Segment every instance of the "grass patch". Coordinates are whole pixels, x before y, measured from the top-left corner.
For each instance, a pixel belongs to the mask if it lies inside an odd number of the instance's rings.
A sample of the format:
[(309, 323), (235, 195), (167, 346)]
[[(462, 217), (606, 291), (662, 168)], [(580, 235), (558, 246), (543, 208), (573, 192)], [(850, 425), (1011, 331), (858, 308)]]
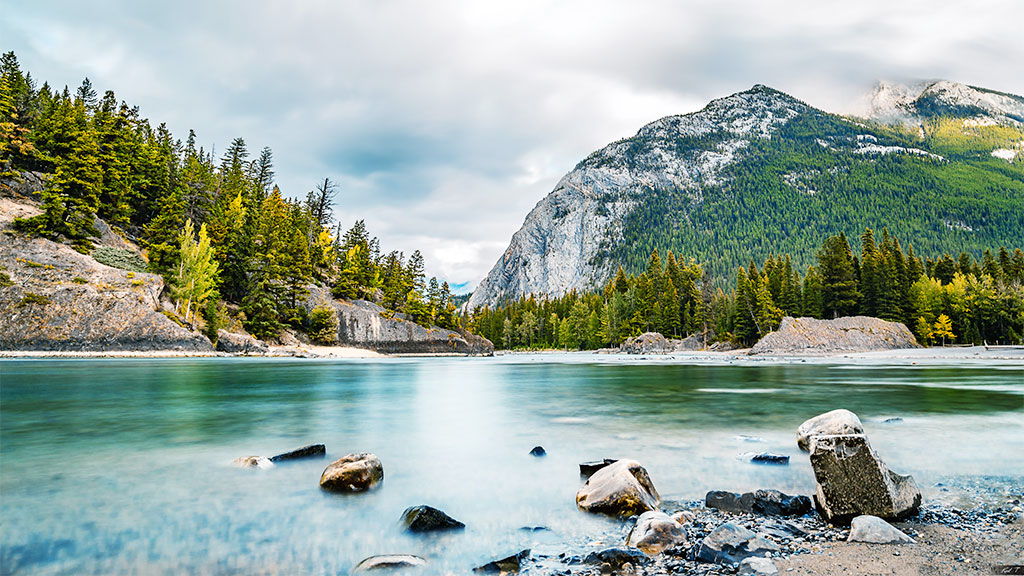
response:
[(133, 251), (128, 249), (114, 248), (106, 246), (99, 246), (92, 251), (91, 255), (99, 263), (116, 268), (133, 272), (147, 272), (147, 263), (138, 254)]
[(72, 282), (76, 284), (86, 284), (89, 282), (85, 279), (80, 277), (77, 277), (73, 278)]
[(19, 303), (19, 306), (36, 305), (47, 305), (51, 302), (49, 298), (45, 296), (30, 292), (27, 291)]
[(0, 271), (0, 288), (8, 287), (14, 284), (7, 272)]

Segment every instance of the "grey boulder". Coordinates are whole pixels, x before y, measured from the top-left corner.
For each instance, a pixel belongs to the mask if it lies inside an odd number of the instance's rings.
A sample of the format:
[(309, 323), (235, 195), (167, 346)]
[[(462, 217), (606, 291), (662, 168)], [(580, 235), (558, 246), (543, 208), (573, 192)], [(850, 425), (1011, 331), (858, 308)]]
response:
[(646, 512), (640, 515), (626, 539), (626, 545), (638, 548), (648, 555), (654, 556), (669, 548), (686, 545), (687, 541), (686, 533), (681, 524), (663, 512), (655, 510)]
[(444, 512), (436, 508), (424, 505), (406, 508), (401, 520), (406, 529), (411, 532), (419, 533), (465, 529), (465, 524), (449, 516)]
[(325, 490), (336, 492), (364, 492), (377, 486), (383, 481), (384, 473), (382, 465), (378, 457), (371, 453), (352, 453), (329, 464), (322, 474), (320, 481), (320, 487)]
[(758, 491), (740, 494), (724, 491), (711, 491), (707, 493), (705, 500), (706, 507), (733, 513), (753, 513), (771, 516), (794, 516), (804, 514), (810, 510), (812, 505), (810, 498), (801, 495), (791, 496), (776, 490), (756, 490)]
[(878, 544), (912, 544), (916, 542), (909, 536), (879, 517), (868, 515), (854, 517), (851, 523), (851, 528), (847, 541), (852, 542), (860, 542)]
[(697, 560), (710, 563), (733, 564), (738, 563), (749, 557), (762, 557), (779, 550), (778, 546), (771, 542), (743, 527), (732, 523), (724, 523), (713, 530), (702, 542), (697, 555)]
[(271, 457), (270, 460), (274, 462), (317, 457), (322, 457), (326, 455), (325, 445), (321, 444), (313, 444)]
[(743, 560), (740, 564), (737, 574), (740, 576), (776, 576), (780, 573), (772, 560), (768, 558), (758, 557), (751, 557)]
[(589, 553), (583, 561), (588, 564), (598, 564), (606, 566), (614, 570), (619, 570), (626, 564), (640, 565), (645, 564), (650, 560), (643, 552), (635, 548), (621, 547), (613, 547)]
[(846, 524), (856, 516), (865, 515), (877, 516), (884, 519), (900, 519), (917, 513), (921, 503), (921, 492), (911, 476), (898, 474), (890, 470), (871, 448), (865, 435), (860, 434), (817, 436), (813, 440), (810, 461), (817, 483), (815, 499), (818, 509), (825, 520), (834, 524)]
[(858, 416), (849, 410), (837, 409), (817, 416), (807, 420), (800, 425), (797, 430), (797, 443), (800, 449), (809, 452), (811, 438), (818, 435), (829, 435), (864, 434), (863, 426)]
[(497, 560), (488, 563), (473, 569), (474, 572), (481, 573), (514, 573), (520, 570), (523, 562), (529, 557), (531, 550), (525, 549), (516, 554)]
[(577, 505), (585, 511), (621, 517), (638, 515), (657, 508), (660, 498), (645, 468), (636, 460), (620, 460), (599, 470), (588, 479), (584, 486), (579, 489), (576, 496)]

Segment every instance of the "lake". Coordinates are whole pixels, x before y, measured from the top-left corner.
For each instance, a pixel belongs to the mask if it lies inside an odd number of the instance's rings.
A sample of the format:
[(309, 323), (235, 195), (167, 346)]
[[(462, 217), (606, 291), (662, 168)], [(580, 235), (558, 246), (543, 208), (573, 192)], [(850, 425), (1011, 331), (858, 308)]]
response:
[[(577, 511), (573, 495), (582, 482), (577, 463), (591, 459), (631, 457), (644, 463), (664, 500), (696, 500), (712, 489), (746, 491), (764, 487), (811, 495), (814, 483), (807, 456), (796, 448), (795, 429), (806, 418), (840, 407), (859, 414), (874, 447), (897, 472), (913, 474), (928, 500), (975, 506), (1024, 485), (1024, 367), (1021, 363), (897, 366), (814, 363), (683, 364), (662, 359), (644, 360), (569, 354), (333, 361), (249, 358), (0, 360), (0, 571), (5, 574), (345, 574), (364, 557), (386, 553), (411, 553), (429, 558), (431, 573), (457, 573), (524, 548), (553, 552), (586, 547), (621, 523)], [(363, 495), (335, 495), (318, 489), (319, 474), (335, 458), (361, 451), (377, 453), (386, 469), (383, 487)], [(436, 506), (467, 525), (465, 532), (423, 537), (403, 534), (398, 523), (404, 508), (420, 504)], [(270, 470), (238, 469), (229, 464), (240, 455), (272, 455), (312, 443), (327, 445), (327, 458), (282, 463)], [(763, 451), (792, 456), (789, 466), (754, 465), (739, 458), (742, 453)], [(536, 444), (548, 450), (545, 458), (528, 455)]]

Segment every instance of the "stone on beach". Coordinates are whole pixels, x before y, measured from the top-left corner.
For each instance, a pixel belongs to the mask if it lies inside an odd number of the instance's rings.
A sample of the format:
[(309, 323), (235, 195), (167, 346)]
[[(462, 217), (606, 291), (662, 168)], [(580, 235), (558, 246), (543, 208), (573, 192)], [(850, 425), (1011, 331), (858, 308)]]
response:
[(426, 566), (426, 561), (422, 558), (414, 555), (398, 554), (393, 555), (385, 555), (373, 556), (365, 559), (356, 566), (353, 571), (357, 572), (375, 570), (399, 569)]
[(324, 470), (320, 480), (320, 487), (326, 490), (336, 492), (361, 492), (369, 490), (377, 486), (383, 481), (384, 473), (382, 465), (378, 457), (371, 453), (352, 453), (333, 462)]
[(762, 557), (751, 557), (743, 560), (740, 564), (737, 574), (740, 576), (775, 576), (779, 573), (777, 568), (771, 559)]
[(746, 558), (758, 556), (762, 556), (779, 551), (778, 546), (745, 528), (736, 524), (729, 522), (717, 526), (702, 542), (697, 555), (697, 559), (703, 562), (729, 564), (739, 563)]
[(525, 549), (516, 554), (498, 560), (492, 561), (473, 569), (474, 572), (483, 573), (511, 573), (519, 571), (523, 562), (529, 557), (531, 550)]
[(588, 479), (585, 485), (579, 489), (576, 496), (577, 506), (586, 511), (622, 517), (628, 517), (656, 509), (660, 498), (647, 472), (641, 464), (634, 460), (620, 460), (601, 469)]
[(640, 565), (648, 563), (650, 559), (641, 551), (635, 548), (621, 547), (613, 547), (589, 553), (583, 561), (589, 564), (599, 564), (606, 565), (615, 570), (621, 569), (623, 565), (627, 564)]
[(733, 513), (753, 513), (771, 516), (794, 516), (801, 515), (809, 511), (812, 504), (810, 498), (801, 495), (791, 496), (776, 490), (758, 490), (751, 493), (738, 494), (726, 491), (709, 491), (705, 498), (705, 506)]
[(424, 505), (407, 508), (402, 516), (402, 522), (407, 531), (419, 533), (463, 529), (465, 528), (465, 524), (449, 516), (444, 512), (436, 508)]
[(242, 468), (254, 468), (265, 469), (274, 467), (274, 463), (268, 458), (261, 456), (247, 456), (236, 458), (231, 465)]
[(322, 457), (326, 455), (325, 445), (321, 444), (312, 444), (284, 453), (276, 455), (269, 459), (274, 462), (315, 457)]
[(848, 538), (848, 542), (858, 542), (880, 544), (912, 544), (916, 542), (909, 536), (879, 517), (868, 515), (854, 517), (851, 523), (851, 528)]
[(809, 451), (812, 437), (820, 435), (864, 434), (863, 426), (858, 416), (849, 410), (837, 409), (817, 416), (807, 420), (800, 425), (797, 430), (797, 445), (804, 451)]
[(812, 441), (810, 460), (817, 484), (815, 500), (819, 511), (825, 520), (834, 524), (845, 524), (856, 516), (865, 515), (877, 516), (884, 519), (899, 519), (915, 514), (921, 505), (921, 492), (911, 476), (897, 474), (890, 470), (871, 448), (864, 434), (817, 436)]
[(648, 555), (657, 555), (666, 549), (687, 544), (686, 534), (681, 524), (663, 512), (655, 510), (646, 512), (640, 515), (626, 539), (626, 545), (638, 548)]

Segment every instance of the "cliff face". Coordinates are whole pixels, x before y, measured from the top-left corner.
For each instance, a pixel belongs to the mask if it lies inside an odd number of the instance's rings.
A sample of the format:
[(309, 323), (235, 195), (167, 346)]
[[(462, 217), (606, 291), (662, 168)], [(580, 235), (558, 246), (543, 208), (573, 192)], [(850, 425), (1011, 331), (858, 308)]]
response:
[(487, 339), (467, 333), (461, 333), (436, 327), (426, 328), (406, 319), (403, 314), (392, 314), (376, 304), (364, 300), (346, 301), (334, 300), (327, 289), (317, 286), (309, 286), (310, 293), (304, 304), (308, 311), (325, 302), (336, 310), (339, 322), (338, 335), (339, 345), (363, 348), (386, 353), (491, 355), (494, 349), (493, 344)]
[(918, 348), (917, 340), (904, 324), (867, 317), (846, 317), (830, 320), (785, 317), (778, 330), (766, 335), (749, 351), (749, 355), (799, 355), (803, 354), (822, 355), (911, 348)]
[[(81, 254), (64, 245), (41, 238), (28, 238), (13, 231), (10, 226), (15, 218), (35, 215), (39, 210), (12, 186), (0, 183), (0, 274), (0, 300), (0, 350), (108, 351), (113, 350), (158, 350), (213, 351), (209, 340), (179, 325), (158, 311), (163, 282), (159, 275), (129, 272), (101, 264), (90, 256)], [(103, 243), (117, 247), (127, 246), (103, 224)]]

